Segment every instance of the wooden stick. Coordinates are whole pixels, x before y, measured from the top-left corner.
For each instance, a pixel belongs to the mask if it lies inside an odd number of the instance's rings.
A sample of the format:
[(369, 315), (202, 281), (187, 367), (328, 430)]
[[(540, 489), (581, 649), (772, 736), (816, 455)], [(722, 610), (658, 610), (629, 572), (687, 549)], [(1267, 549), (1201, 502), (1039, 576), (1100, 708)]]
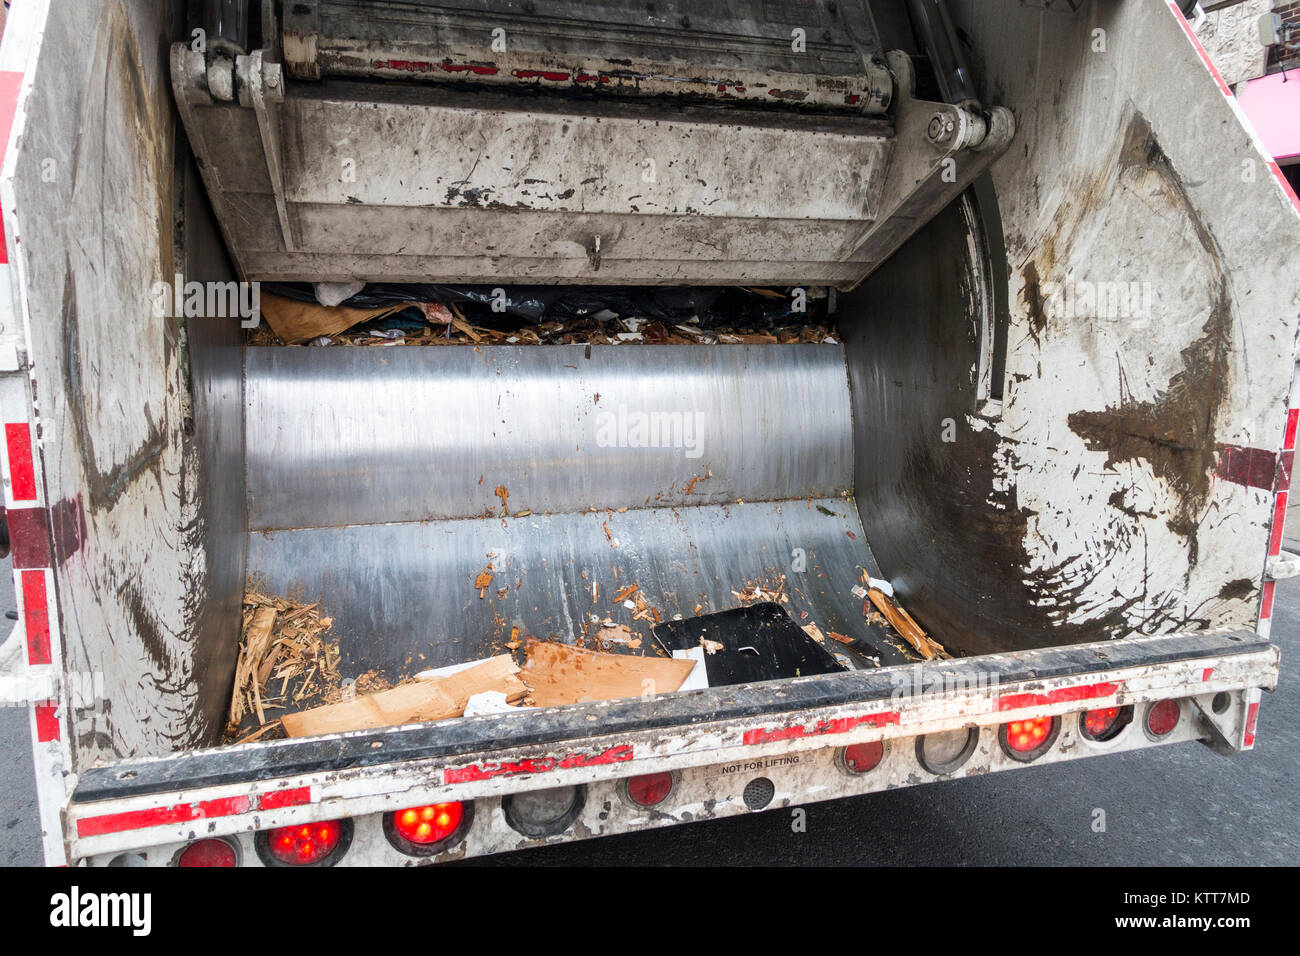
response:
[(925, 659), (929, 660), (948, 656), (942, 646), (928, 637), (922, 628), (891, 598), (878, 588), (870, 587), (868, 591), (868, 597), (893, 628), (898, 633)]

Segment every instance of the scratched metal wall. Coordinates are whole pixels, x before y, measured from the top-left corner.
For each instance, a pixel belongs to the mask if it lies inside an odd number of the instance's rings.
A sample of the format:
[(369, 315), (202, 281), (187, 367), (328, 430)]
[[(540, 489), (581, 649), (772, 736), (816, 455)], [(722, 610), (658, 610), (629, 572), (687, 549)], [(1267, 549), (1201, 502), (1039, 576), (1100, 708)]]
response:
[[(1272, 467), (1283, 436), (1300, 307), (1300, 218), (1166, 3), (1054, 4), (1048, 11), (970, 1), (953, 5), (975, 53), (986, 96), (1011, 107), (1018, 116), (1017, 141), (991, 170), (1005, 236), (1009, 317), (1002, 404), (992, 408), (977, 395), (981, 315), (970, 295), (972, 263), (958, 209), (948, 210), (849, 297), (841, 310), (860, 437), (855, 485), (865, 528), (883, 569), (920, 621), (970, 652), (1222, 626), (1254, 625), (1273, 509)], [(1082, 290), (1107, 283), (1141, 288), (1141, 309), (1089, 304)], [(1240, 450), (1271, 465), (1258, 481), (1231, 464)], [(952, 442), (943, 441), (946, 419), (955, 424)]]

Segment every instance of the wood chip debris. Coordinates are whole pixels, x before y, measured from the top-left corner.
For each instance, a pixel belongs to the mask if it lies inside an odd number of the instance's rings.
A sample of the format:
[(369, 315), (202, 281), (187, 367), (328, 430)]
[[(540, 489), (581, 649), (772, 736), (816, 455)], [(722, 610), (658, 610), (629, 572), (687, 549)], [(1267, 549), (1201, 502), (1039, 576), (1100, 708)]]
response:
[(626, 600), (639, 591), (639, 587), (635, 582), (621, 589), (614, 594), (610, 600), (614, 603), (621, 603)]
[(275, 730), (280, 722), (270, 712), (286, 710), (305, 700), (336, 698), (342, 693), (338, 667), (340, 658), (337, 642), (326, 639), (333, 620), (321, 615), (318, 605), (299, 602), (250, 590), (245, 594), (240, 647), (226, 731), (227, 742), (245, 742), (258, 739)]
[(683, 495), (692, 495), (696, 493), (696, 487), (699, 482), (712, 478), (712, 474), (711, 469), (707, 469), (703, 475), (695, 474), (681, 489)]
[(784, 574), (780, 574), (773, 585), (766, 582), (747, 582), (743, 591), (732, 591), (733, 596), (742, 604), (761, 602), (788, 603), (789, 599), (785, 592), (786, 578)]
[(513, 651), (522, 646), (521, 633), (521, 628), (515, 626), (511, 628), (510, 640), (504, 645), (509, 649)]
[(820, 644), (825, 642), (825, 636), (815, 622), (811, 622), (803, 626), (802, 630), (810, 636), (814, 641)]
[(595, 639), (602, 647), (612, 644), (617, 644), (632, 649), (637, 649), (641, 647), (642, 639), (626, 625), (607, 619), (600, 623), (600, 626), (595, 635)]
[[(926, 660), (951, 657), (941, 644), (929, 637), (892, 596), (887, 594), (878, 587), (867, 586), (867, 596), (871, 603), (897, 633), (918, 653)], [(864, 585), (869, 585), (870, 579), (863, 570), (862, 579)]]

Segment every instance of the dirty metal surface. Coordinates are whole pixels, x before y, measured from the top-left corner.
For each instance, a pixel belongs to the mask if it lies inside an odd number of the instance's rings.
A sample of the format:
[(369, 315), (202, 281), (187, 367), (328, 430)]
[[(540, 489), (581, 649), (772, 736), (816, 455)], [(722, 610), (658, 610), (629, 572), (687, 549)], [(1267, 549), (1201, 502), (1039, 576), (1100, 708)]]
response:
[[(816, 622), (821, 629), (868, 638), (860, 601), (851, 595), (860, 568), (875, 568), (856, 510), (842, 497), (739, 504), (636, 508), (626, 511), (578, 512), (251, 533), (248, 571), (266, 590), (320, 602), (340, 640), (345, 678), (376, 668), (392, 681), (424, 669), (504, 653), (513, 632), (572, 643), (599, 629), (592, 625), (607, 618), (625, 624), (642, 637), (641, 654), (654, 654), (651, 623), (611, 598), (632, 584), (663, 619), (733, 608), (747, 584), (761, 582), (774, 589), (783, 574), (790, 613), (797, 623)], [(481, 595), (475, 584), (486, 569), (492, 576)]]
[[(492, 792), (475, 798), (473, 824), (434, 857), (415, 858), (399, 852), (384, 835), (383, 821), (394, 801), (418, 805), (444, 800), (416, 782), (417, 791), (349, 802), (355, 831), (352, 845), (338, 866), (415, 866), (469, 859), (493, 854), (752, 813), (745, 800), (747, 785), (760, 778), (769, 782), (771, 798), (760, 810), (808, 805), (849, 796), (1008, 771), (1028, 771), (1072, 760), (1191, 743), (1204, 733), (1188, 715), (1186, 704), (1181, 722), (1166, 738), (1154, 742), (1132, 724), (1115, 739), (1098, 744), (1082, 737), (1077, 714), (1066, 715), (1054, 745), (1030, 766), (1013, 759), (1001, 748), (997, 723), (980, 726), (969, 762), (949, 773), (935, 775), (920, 763), (914, 740), (905, 737), (884, 740), (881, 763), (866, 774), (846, 771), (840, 746), (850, 741), (802, 741), (800, 746), (715, 754), (710, 762), (673, 771), (673, 788), (661, 805), (642, 809), (627, 798), (627, 779), (634, 771), (625, 763), (613, 764), (614, 776), (574, 781), (585, 797), (583, 809), (563, 832), (547, 837), (525, 836), (509, 826), (501, 804), (527, 780), (507, 779)], [(93, 857), (91, 865), (105, 866), (123, 849), (138, 850), (149, 866), (168, 866), (198, 833), (194, 822), (145, 836), (129, 833), (77, 842), (81, 854)], [(214, 824), (242, 847), (244, 867), (261, 865), (253, 845), (257, 829), (306, 821), (306, 814), (290, 818), (291, 810), (263, 812), (234, 824), (222, 820)], [(1233, 694), (1233, 709), (1240, 709), (1246, 694)], [(325, 812), (336, 818), (341, 811), (336, 803)], [(1021, 785), (1032, 786), (1031, 778), (1025, 778)]]
[[(487, 0), (451, 5), (421, 0), (399, 4), (352, 0), (319, 0), (315, 3), (286, 5), (282, 45), (291, 77), (349, 76), (566, 90), (585, 95), (675, 96), (880, 113), (888, 106), (891, 86), (871, 12), (865, 0), (793, 4), (754, 0), (721, 4), (699, 0), (672, 3), (661, 8), (635, 0), (548, 3), (521, 16), (518, 5)], [(792, 50), (795, 28), (804, 31), (805, 49)]]
[[(852, 490), (852, 428), (842, 348), (834, 345), (750, 345), (625, 347), (576, 345), (419, 348), (250, 348), (246, 356), (246, 403), (250, 529), (267, 530), (580, 511), (835, 497)], [(507, 522), (495, 522), (504, 542)]]
[[(247, 279), (294, 281), (363, 276), (370, 280), (478, 282), (701, 283), (810, 282), (845, 284), (866, 271), (853, 250), (874, 218), (893, 145), (891, 126), (883, 119), (744, 113), (721, 107), (672, 107), (653, 101), (580, 103), (554, 98), (456, 92), (437, 97), (403, 86), (335, 82), (289, 86), (279, 111), (283, 196), (275, 192), (264, 172), (259, 131), (237, 104), (197, 103), (187, 110), (186, 123), (222, 194), (216, 205)], [(284, 199), (296, 252), (286, 251), (277, 224), (277, 197)]]

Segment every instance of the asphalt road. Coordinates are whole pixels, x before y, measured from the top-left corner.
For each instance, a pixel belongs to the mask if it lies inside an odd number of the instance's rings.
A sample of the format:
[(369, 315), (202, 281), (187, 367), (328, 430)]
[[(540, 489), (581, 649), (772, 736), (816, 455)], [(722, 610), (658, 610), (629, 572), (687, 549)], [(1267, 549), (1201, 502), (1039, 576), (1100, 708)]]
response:
[[(1197, 744), (1185, 744), (929, 785), (808, 806), (805, 833), (792, 833), (788, 811), (776, 811), (470, 861), (487, 865), (759, 865), (782, 864), (879, 865), (1295, 865), (1300, 852), (1300, 578), (1278, 585), (1273, 638), (1283, 648), (1283, 669), (1277, 692), (1263, 697), (1256, 749), (1228, 760)], [(0, 706), (0, 865), (29, 865), (41, 862), (26, 710)], [(1092, 832), (1093, 808), (1106, 810), (1106, 832)], [(14, 607), (11, 588), (0, 585), (0, 610)]]

